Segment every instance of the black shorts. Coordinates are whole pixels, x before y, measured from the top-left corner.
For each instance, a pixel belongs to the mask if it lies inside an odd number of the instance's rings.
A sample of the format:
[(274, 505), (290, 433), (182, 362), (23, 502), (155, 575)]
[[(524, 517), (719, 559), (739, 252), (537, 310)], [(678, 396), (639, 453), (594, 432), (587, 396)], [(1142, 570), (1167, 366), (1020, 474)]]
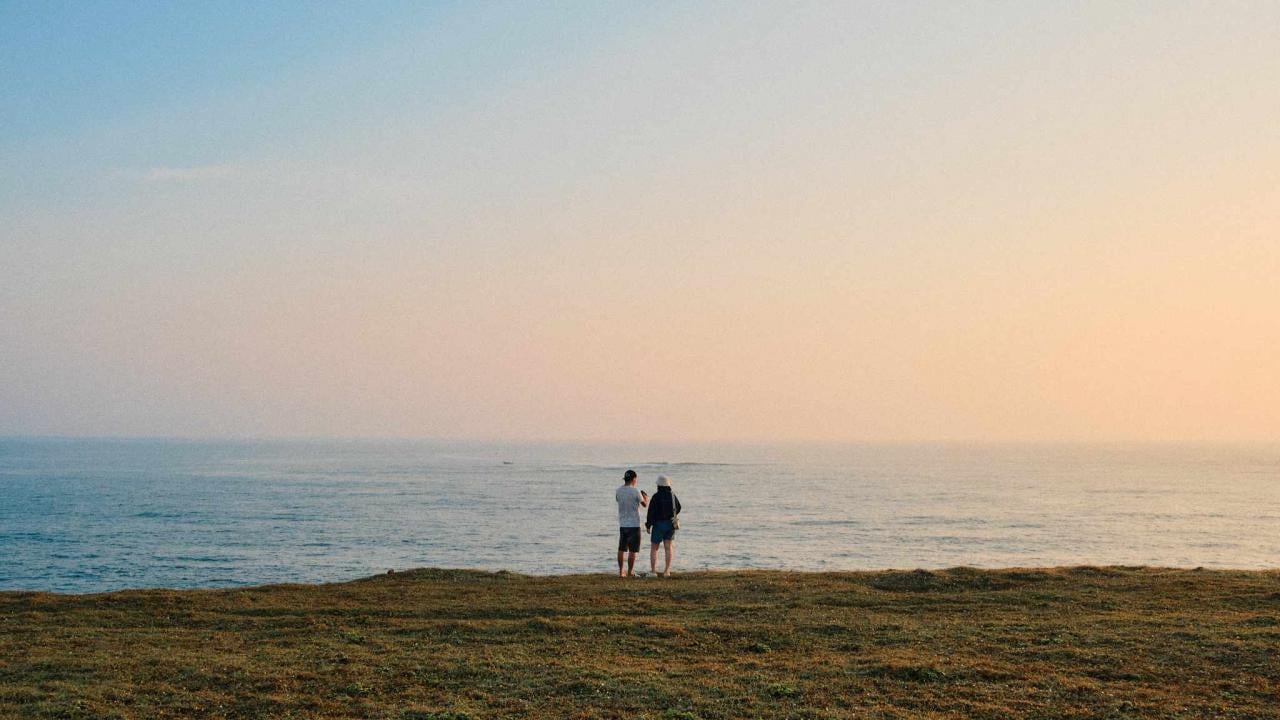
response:
[(640, 547), (641, 533), (639, 527), (621, 527), (620, 532), (618, 550), (621, 551), (638, 552)]

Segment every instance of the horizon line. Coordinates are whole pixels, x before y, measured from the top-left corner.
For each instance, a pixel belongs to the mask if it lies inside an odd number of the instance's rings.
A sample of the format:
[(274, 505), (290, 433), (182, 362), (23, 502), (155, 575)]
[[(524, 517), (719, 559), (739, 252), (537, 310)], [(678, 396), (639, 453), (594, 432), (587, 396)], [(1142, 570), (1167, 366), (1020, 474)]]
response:
[(113, 435), (44, 433), (24, 434), (0, 434), (0, 441), (98, 441), (113, 442), (230, 443), (315, 442), (356, 443), (424, 443), (527, 446), (548, 445), (584, 445), (589, 446), (630, 445), (792, 447), (1003, 447), (1139, 446), (1154, 447), (1185, 446), (1213, 447), (1280, 446), (1280, 439), (1235, 439), (1231, 440), (1179, 439), (908, 439), (898, 440), (774, 439), (700, 439), (682, 440), (660, 439), (520, 438), (372, 435)]

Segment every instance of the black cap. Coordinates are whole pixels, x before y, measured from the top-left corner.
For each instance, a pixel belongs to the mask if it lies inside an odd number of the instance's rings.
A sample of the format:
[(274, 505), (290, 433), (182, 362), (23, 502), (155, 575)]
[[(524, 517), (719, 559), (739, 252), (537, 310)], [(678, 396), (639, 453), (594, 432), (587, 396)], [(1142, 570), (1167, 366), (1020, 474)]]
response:
[(634, 479), (638, 476), (634, 470), (628, 469), (624, 475), (624, 481), (629, 481)]

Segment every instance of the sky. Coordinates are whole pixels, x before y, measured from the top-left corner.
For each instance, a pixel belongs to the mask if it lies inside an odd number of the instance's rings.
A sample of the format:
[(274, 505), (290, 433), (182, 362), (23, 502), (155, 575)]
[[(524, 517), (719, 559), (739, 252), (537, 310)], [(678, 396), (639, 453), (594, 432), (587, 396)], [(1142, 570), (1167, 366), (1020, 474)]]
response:
[(1280, 5), (1274, 2), (394, 3), (0, 2), (0, 435), (235, 437), (409, 437), (528, 441), (923, 442), (1279, 442), (1280, 428)]

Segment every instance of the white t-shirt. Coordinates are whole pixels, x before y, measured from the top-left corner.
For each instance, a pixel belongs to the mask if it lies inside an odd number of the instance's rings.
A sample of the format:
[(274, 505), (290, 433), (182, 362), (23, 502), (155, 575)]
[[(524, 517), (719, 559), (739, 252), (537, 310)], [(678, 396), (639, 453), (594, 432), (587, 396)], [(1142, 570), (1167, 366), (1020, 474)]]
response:
[(619, 527), (624, 528), (641, 526), (639, 510), (641, 499), (641, 494), (639, 489), (633, 486), (623, 485), (617, 489), (615, 495), (618, 506)]

